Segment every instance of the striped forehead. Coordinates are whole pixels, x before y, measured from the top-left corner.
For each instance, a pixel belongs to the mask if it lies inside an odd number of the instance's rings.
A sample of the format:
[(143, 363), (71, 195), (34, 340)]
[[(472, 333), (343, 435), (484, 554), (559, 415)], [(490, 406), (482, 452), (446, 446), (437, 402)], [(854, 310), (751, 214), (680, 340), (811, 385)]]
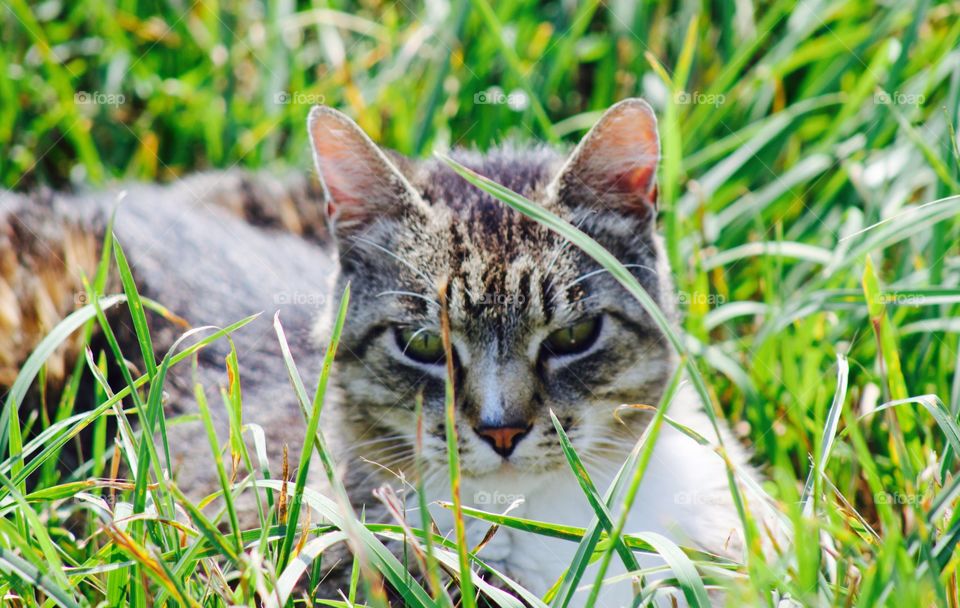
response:
[(529, 321), (546, 322), (551, 314), (547, 304), (552, 305), (549, 278), (544, 275), (543, 265), (528, 256), (519, 256), (510, 260), (483, 259), (481, 255), (467, 257), (458, 268), (452, 269), (451, 292), (451, 316), (453, 320), (490, 319), (504, 324), (523, 316)]
[(579, 274), (573, 258), (561, 239), (548, 234), (546, 239), (517, 239), (509, 253), (497, 251), (499, 243), (495, 243), (493, 250), (467, 236), (458, 242), (455, 254), (450, 257), (450, 291), (449, 296), (451, 319), (456, 325), (467, 326), (481, 324), (496, 331), (508, 333), (517, 329), (540, 326), (550, 323), (558, 314), (563, 314), (585, 295), (582, 284), (569, 288)]
[[(423, 272), (420, 278), (430, 277), (423, 286), (428, 292), (443, 284), (448, 286), (447, 298), (452, 323), (462, 328), (474, 328), (479, 335), (511, 334), (520, 329), (545, 325), (566, 312), (585, 296), (583, 285), (567, 288), (581, 273), (579, 256), (573, 255), (559, 235), (472, 185), (440, 161), (426, 161), (420, 165), (411, 180), (423, 200), (432, 210), (428, 225), (411, 228), (408, 252)], [(461, 151), (453, 153), (457, 161), (540, 204), (550, 205), (549, 185), (556, 174), (561, 159), (555, 152), (544, 150), (537, 154), (520, 154), (508, 148), (494, 150), (486, 155)]]

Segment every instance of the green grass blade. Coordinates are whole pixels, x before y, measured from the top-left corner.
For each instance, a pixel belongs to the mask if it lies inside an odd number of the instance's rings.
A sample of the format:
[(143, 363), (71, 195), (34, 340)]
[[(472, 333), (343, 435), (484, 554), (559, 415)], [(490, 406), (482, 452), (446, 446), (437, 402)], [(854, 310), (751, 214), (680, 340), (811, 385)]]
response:
[(806, 481), (801, 498), (801, 511), (806, 516), (811, 516), (818, 478), (822, 478), (826, 464), (829, 460), (847, 391), (849, 368), (846, 357), (837, 355), (837, 384), (832, 403), (828, 413), (826, 425), (821, 440), (819, 458), (815, 461)]
[[(96, 317), (97, 312), (93, 304), (87, 304), (64, 318), (40, 342), (21, 367), (17, 376), (6, 398), (0, 424), (0, 453), (6, 452), (7, 443), (16, 441), (16, 445), (11, 445), (10, 458), (18, 458), (22, 451), (20, 432), (19, 410), (27, 393), (47, 359), (77, 330)], [(100, 308), (109, 309), (125, 301), (125, 296), (116, 295), (101, 299)], [(18, 472), (14, 471), (13, 476)]]
[[(299, 512), (303, 490), (305, 486), (314, 447), (323, 452), (323, 445), (316, 443), (323, 402), (327, 383), (344, 323), (349, 302), (350, 289), (348, 284), (341, 299), (333, 331), (325, 354), (320, 378), (313, 402), (312, 410), (307, 415), (308, 422), (305, 441), (301, 453), (296, 478), (294, 498), (290, 507), (288, 519), (288, 530), (281, 550), (279, 563), (281, 571), (285, 569), (293, 548), (294, 536), (299, 519)], [(283, 352), (291, 378), (296, 386), (300, 375), (296, 373), (292, 357), (288, 356), (290, 350), (284, 346)], [(282, 344), (286, 344), (279, 318), (279, 312), (275, 315), (274, 324), (279, 338)], [(298, 391), (305, 397), (301, 382)]]
[(601, 529), (606, 531), (615, 541), (615, 547), (627, 570), (638, 570), (640, 567), (632, 553), (626, 546), (615, 530), (613, 519), (606, 505), (616, 494), (616, 481), (612, 487), (609, 495), (605, 500), (600, 497), (587, 471), (572, 445), (556, 415), (551, 411), (551, 419), (558, 435), (563, 452), (571, 469), (595, 514), (598, 525), (591, 525), (592, 534), (586, 535), (578, 550), (574, 560), (567, 569), (552, 605), (566, 607), (572, 599), (578, 583), (590, 560), (599, 537)]
[[(612, 538), (617, 539), (623, 534), (641, 482), (652, 455), (660, 429), (670, 405), (680, 387), (684, 367), (681, 360), (659, 404), (655, 414), (638, 443), (643, 445), (636, 464), (632, 468), (631, 474), (622, 503), (619, 518), (611, 534)], [(671, 542), (657, 535), (637, 534), (639, 538), (653, 538), (656, 542), (649, 542), (668, 563), (671, 567), (678, 567), (682, 569), (674, 572), (680, 584), (681, 589), (688, 603), (692, 606), (709, 606), (710, 602), (700, 576), (689, 562), (688, 558)], [(597, 601), (612, 554), (612, 547), (608, 547), (602, 557), (587, 605), (593, 605)], [(627, 569), (640, 569), (636, 567)]]
[[(299, 581), (313, 561), (329, 548), (341, 542), (345, 542), (348, 538), (345, 532), (338, 531), (325, 533), (317, 538), (308, 541), (297, 555), (280, 574), (277, 581), (276, 592), (278, 599), (277, 606), (285, 606), (293, 593)], [(287, 529), (294, 527), (288, 525)]]
[[(348, 537), (358, 539), (369, 558), (371, 567), (376, 568), (397, 591), (401, 595), (406, 606), (428, 607), (433, 605), (433, 600), (419, 584), (411, 578), (406, 568), (374, 535), (366, 526), (360, 524), (352, 525), (348, 520), (351, 514), (345, 514), (340, 505), (312, 488), (303, 488), (303, 501), (312, 507), (325, 519), (341, 530), (348, 531)], [(256, 487), (273, 489), (275, 491), (283, 491), (292, 497), (295, 489), (282, 480), (259, 480), (255, 482)]]
[[(413, 606), (430, 606), (433, 600), (420, 585), (411, 581), (394, 557), (363, 525), (357, 518), (341, 481), (338, 477), (335, 465), (318, 426), (311, 442), (308, 436), (307, 443), (312, 443), (322, 463), (329, 483), (337, 499), (338, 508), (331, 510), (327, 501), (311, 500), (311, 489), (300, 485), (303, 499), (312, 505), (327, 519), (334, 522), (339, 528), (348, 534), (349, 542), (356, 558), (360, 561), (369, 602), (382, 607), (386, 603), (376, 577), (378, 571), (403, 597), (407, 604)], [(325, 355), (312, 411), (308, 410), (306, 392), (280, 325), (275, 322), (275, 327), (290, 380), (301, 403), (301, 409), (308, 420), (319, 413), (332, 367), (336, 344), (346, 316), (349, 291), (349, 285), (341, 299), (334, 330)], [(277, 487), (271, 482), (258, 482), (257, 487), (267, 487), (295, 493), (297, 488)]]
[(520, 61), (514, 49), (509, 45), (508, 38), (504, 35), (502, 26), (488, 0), (471, 0), (488, 27), (493, 33), (493, 40), (497, 43), (509, 70), (520, 86), (525, 92), (538, 124), (548, 141), (556, 142), (557, 138), (552, 124), (538, 96), (531, 86), (523, 70), (520, 66)]
[(70, 587), (65, 588), (60, 586), (38, 568), (32, 564), (22, 559), (17, 555), (6, 548), (0, 547), (0, 570), (8, 576), (12, 575), (20, 578), (30, 585), (35, 587), (47, 595), (55, 603), (62, 608), (81, 608), (67, 589)]
[(49, 535), (47, 529), (12, 481), (5, 475), (0, 474), (0, 482), (7, 490), (19, 507), (17, 512), (25, 521), (36, 539), (45, 561), (44, 568), (50, 578), (62, 589), (72, 588), (63, 571), (63, 564), (56, 546)]
[[(75, 416), (68, 421), (56, 424), (39, 435), (24, 446), (23, 455), (29, 455), (40, 448), (40, 453), (28, 463), (13, 479), (15, 484), (20, 483), (24, 480), (67, 442), (109, 410), (117, 405), (130, 394), (131, 388), (127, 385), (106, 401), (89, 412)], [(256, 319), (258, 314), (246, 318), (216, 332), (192, 345), (172, 358), (171, 365), (179, 363), (213, 342), (241, 328)], [(0, 464), (0, 473), (5, 474), (13, 468), (16, 459), (8, 459)], [(136, 387), (140, 387), (148, 382), (147, 376), (143, 375), (134, 382)]]
[(222, 452), (203, 387), (196, 378), (196, 363), (194, 363), (194, 394), (210, 447), (216, 469), (217, 477), (220, 483), (226, 508), (229, 516), (231, 528), (237, 543), (234, 549), (237, 554), (242, 553), (242, 548), (239, 544), (240, 535), (241, 531), (233, 496), (230, 489), (231, 485), (223, 463)]
[(114, 254), (117, 265), (118, 271), (127, 300), (127, 304), (133, 324), (137, 340), (141, 350), (148, 377), (152, 378), (156, 374), (157, 366), (148, 324), (144, 311), (144, 306), (139, 293), (125, 254), (121, 245), (114, 234), (113, 240), (114, 244)]

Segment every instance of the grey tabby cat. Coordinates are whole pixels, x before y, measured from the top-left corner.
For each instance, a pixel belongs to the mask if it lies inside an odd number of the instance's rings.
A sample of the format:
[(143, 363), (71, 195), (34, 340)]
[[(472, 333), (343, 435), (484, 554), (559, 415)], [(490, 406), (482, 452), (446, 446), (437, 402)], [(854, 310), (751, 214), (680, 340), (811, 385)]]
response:
[[(678, 361), (652, 317), (589, 257), (552, 232), (467, 183), (439, 160), (417, 162), (385, 156), (349, 118), (330, 108), (315, 108), (308, 121), (316, 162), (327, 193), (327, 209), (339, 254), (338, 294), (349, 281), (355, 293), (336, 371), (340, 391), (337, 426), (346, 430), (350, 453), (378, 463), (377, 475), (355, 465), (352, 486), (379, 484), (412, 472), (416, 422), (415, 395), (423, 394), (425, 486), (429, 501), (449, 500), (443, 411), (446, 370), (439, 323), (441, 302), (448, 302), (452, 338), (464, 501), (480, 508), (503, 510), (516, 499), (523, 499), (512, 515), (585, 527), (594, 515), (569, 469), (549, 415), (554, 411), (600, 489), (607, 486), (648, 422), (650, 414), (616, 412), (622, 404), (658, 404)], [(659, 141), (654, 113), (644, 101), (630, 98), (611, 107), (568, 158), (548, 148), (453, 154), (454, 159), (538, 203), (581, 228), (622, 261), (671, 318), (676, 318), (676, 297), (660, 239), (655, 230)], [(661, 434), (626, 530), (651, 531), (718, 554), (737, 557), (743, 552), (740, 520), (730, 497), (725, 464), (719, 455), (668, 427)], [(576, 544), (503, 529), (480, 553), (535, 592), (544, 593), (570, 564)], [(714, 435), (700, 401), (687, 386), (671, 405), (671, 416), (709, 437)], [(625, 606), (632, 600), (629, 581), (605, 588), (601, 605)], [(745, 452), (727, 436), (727, 456), (740, 471), (750, 474)], [(446, 531), (453, 527), (449, 511), (435, 508), (433, 514)], [(488, 527), (473, 521), (470, 540), (478, 543)]]
[[(311, 112), (308, 126), (322, 188), (299, 176), (281, 178), (233, 172), (195, 176), (170, 187), (131, 186), (113, 227), (129, 257), (142, 292), (195, 324), (227, 325), (257, 310), (278, 310), (303, 376), (314, 377), (339, 294), (349, 281), (353, 294), (334, 372), (334, 394), (321, 422), (356, 508), (370, 520), (390, 520), (372, 491), (387, 483), (399, 488), (414, 477), (415, 401), (423, 396), (425, 488), (432, 515), (445, 533), (453, 527), (450, 512), (436, 503), (450, 499), (443, 420), (445, 357), (439, 330), (441, 301), (448, 303), (465, 504), (498, 512), (517, 502), (512, 515), (585, 527), (593, 514), (563, 455), (548, 412), (556, 413), (599, 489), (606, 488), (647, 424), (650, 415), (637, 410), (616, 411), (621, 404), (657, 404), (678, 363), (675, 356), (647, 313), (595, 262), (552, 232), (472, 187), (439, 160), (415, 161), (379, 149), (349, 117), (320, 106)], [(660, 148), (655, 118), (647, 103), (631, 98), (612, 107), (569, 156), (545, 147), (452, 153), (456, 160), (537, 202), (581, 228), (620, 259), (672, 319), (676, 316), (676, 298), (656, 228), (656, 171)], [(0, 195), (0, 329), (0, 386), (10, 384), (22, 359), (53, 324), (76, 306), (80, 272), (92, 274), (115, 193), (64, 194)], [(625, 531), (656, 532), (684, 544), (734, 558), (742, 556), (742, 531), (728, 488), (726, 464), (713, 450), (666, 426), (662, 430)], [(280, 357), (270, 320), (263, 318), (236, 333), (244, 395), (244, 422), (263, 427), (274, 473), (284, 445), (290, 445), (293, 463), (305, 430)], [(577, 544), (501, 528), (479, 555), (535, 593), (544, 593), (571, 562)], [(176, 482), (195, 497), (218, 487), (200, 424), (172, 427)], [(670, 407), (670, 416), (711, 438), (714, 434), (696, 394), (684, 386)], [(184, 366), (172, 370), (167, 388), (170, 413), (193, 411), (192, 376)], [(202, 352), (198, 377), (211, 394), (225, 381), (223, 343)], [(629, 606), (633, 587), (626, 581), (605, 586), (599, 606)], [(350, 560), (324, 559), (332, 570), (320, 595), (335, 597)], [(151, 330), (159, 346), (169, 345), (183, 329), (153, 318)], [(728, 436), (727, 456), (742, 474), (750, 475), (746, 453)], [(50, 378), (61, 377), (78, 350), (67, 346), (51, 367)], [(468, 522), (469, 542), (475, 546), (489, 529), (482, 521)], [(325, 488), (320, 465), (313, 463), (311, 485)], [(227, 414), (214, 410), (221, 438), (226, 437)], [(663, 565), (659, 557), (645, 556), (641, 566)], [(137, 352), (136, 342), (127, 334), (127, 353)], [(422, 516), (414, 510), (407, 518), (418, 527)]]

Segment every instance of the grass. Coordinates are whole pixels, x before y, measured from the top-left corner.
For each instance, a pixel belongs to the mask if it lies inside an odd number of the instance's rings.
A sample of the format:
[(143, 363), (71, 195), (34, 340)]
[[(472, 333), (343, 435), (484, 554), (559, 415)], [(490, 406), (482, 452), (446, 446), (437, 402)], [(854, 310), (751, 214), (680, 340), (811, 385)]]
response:
[[(726, 563), (651, 536), (623, 534), (621, 493), (637, 483), (647, 443), (638, 444), (618, 477), (618, 492), (579, 478), (598, 515), (585, 530), (459, 508), (461, 515), (580, 543), (576, 561), (545, 599), (513, 588), (529, 605), (566, 605), (587, 564), (653, 550), (671, 565), (670, 579), (641, 586), (641, 602), (671, 584), (693, 605), (711, 585), (724, 584), (734, 605), (772, 604), (774, 593), (788, 594), (806, 606), (960, 605), (957, 572), (960, 381), (957, 362), (960, 302), (960, 171), (955, 134), (960, 94), (960, 20), (952, 3), (786, 0), (746, 3), (547, 3), (469, 0), (429, 4), (323, 1), (262, 5), (119, 2), (29, 3), (11, 0), (3, 6), (0, 95), (0, 181), (6, 188), (67, 187), (128, 179), (168, 180), (202, 168), (308, 166), (305, 115), (320, 100), (349, 112), (378, 142), (419, 157), (455, 145), (488, 146), (507, 139), (574, 142), (608, 105), (626, 96), (643, 95), (658, 109), (664, 153), (660, 173), (662, 225), (685, 315), (672, 340), (711, 410), (753, 447), (770, 493), (799, 534), (779, 559), (760, 559), (754, 545), (745, 564)], [(294, 484), (245, 446), (257, 429), (243, 423), (236, 351), (227, 362), (233, 374), (219, 404), (200, 399), (199, 417), (216, 406), (231, 412), (230, 437), (209, 436), (222, 478), (222, 507), (214, 516), (189, 501), (163, 475), (165, 417), (160, 402), (166, 369), (189, 364), (199, 350), (244, 325), (191, 331), (171, 353), (154, 353), (145, 315), (177, 313), (138, 296), (121, 248), (108, 240), (100, 272), (90, 280), (91, 302), (52, 329), (6, 394), (0, 426), (0, 593), (12, 605), (243, 605), (305, 603), (294, 584), (298, 575), (312, 587), (327, 548), (347, 542), (356, 557), (353, 583), (343, 597), (317, 598), (326, 605), (383, 604), (386, 581), (412, 606), (451, 605), (459, 595), (459, 571), (488, 569), (470, 548), (430, 533), (427, 523), (369, 524), (338, 501), (303, 486), (308, 461), (297, 463)], [(125, 355), (115, 343), (78, 361), (73, 378), (85, 376), (100, 384), (95, 403), (80, 403), (71, 391), (47, 413), (21, 410), (30, 387), (43, 383), (44, 362), (71, 332), (109, 332), (103, 308), (127, 307), (146, 372), (111, 387), (102, 370)], [(626, 282), (629, 276), (582, 235), (496, 185), (478, 183), (584, 248)], [(304, 443), (325, 457), (322, 435), (307, 430), (323, 402), (323, 378), (311, 400), (292, 360), (286, 365), (304, 412)], [(261, 528), (241, 531), (231, 511), (235, 497), (256, 489)], [(477, 576), (475, 590), (494, 605), (517, 605)], [(108, 264), (123, 278), (123, 294), (103, 294)], [(406, 563), (393, 556), (383, 543), (401, 538), (413, 549)], [(64, 449), (76, 453), (77, 472), (59, 472), (55, 463)], [(120, 422), (118, 442), (103, 432), (109, 416)], [(74, 437), (95, 428), (90, 444), (77, 447)], [(652, 305), (638, 285), (625, 285), (646, 305)]]

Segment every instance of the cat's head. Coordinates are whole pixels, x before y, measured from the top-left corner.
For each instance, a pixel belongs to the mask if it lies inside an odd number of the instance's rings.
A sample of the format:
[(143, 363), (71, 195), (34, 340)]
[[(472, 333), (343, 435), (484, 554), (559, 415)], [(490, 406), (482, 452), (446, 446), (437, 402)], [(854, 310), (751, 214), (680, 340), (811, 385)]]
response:
[[(448, 303), (455, 375), (456, 412), (463, 474), (477, 478), (506, 471), (541, 473), (567, 466), (548, 412), (554, 411), (580, 454), (588, 461), (622, 453), (625, 436), (633, 437), (637, 429), (626, 430), (613, 414), (621, 403), (656, 404), (676, 364), (664, 337), (638, 303), (600, 266), (561, 237), (470, 185), (439, 160), (415, 161), (380, 150), (353, 121), (335, 110), (318, 106), (310, 113), (309, 126), (317, 167), (327, 195), (327, 212), (340, 255), (339, 291), (350, 281), (353, 295), (340, 347), (336, 375), (350, 439), (359, 455), (395, 469), (410, 464), (416, 429), (415, 405), (418, 394), (423, 398), (423, 451), (426, 463), (445, 468), (444, 403), (446, 370), (440, 331), (440, 289)], [(655, 228), (656, 202), (655, 170), (660, 156), (655, 116), (647, 103), (633, 98), (612, 106), (568, 157), (547, 148), (495, 150), (487, 154), (456, 152), (451, 156), (468, 167), (520, 193), (580, 227), (622, 261), (664, 310), (672, 311), (674, 295)]]

